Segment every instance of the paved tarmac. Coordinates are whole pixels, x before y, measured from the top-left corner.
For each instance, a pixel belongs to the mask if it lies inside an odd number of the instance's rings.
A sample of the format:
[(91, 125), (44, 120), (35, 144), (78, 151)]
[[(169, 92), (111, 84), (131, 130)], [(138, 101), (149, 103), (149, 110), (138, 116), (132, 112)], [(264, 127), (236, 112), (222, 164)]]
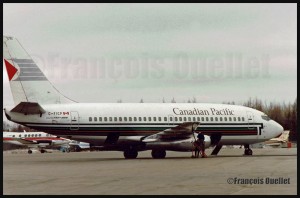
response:
[[(63, 153), (57, 151), (50, 153), (34, 153), (30, 155), (26, 153), (3, 152), (3, 195), (10, 195), (127, 195), (261, 195), (297, 195), (297, 148), (259, 149), (253, 149), (253, 156), (243, 156), (243, 149), (226, 149), (221, 150), (218, 156), (210, 156), (206, 158), (191, 158), (191, 153), (185, 152), (175, 152), (167, 151), (166, 159), (152, 159), (150, 151), (140, 152), (137, 159), (124, 159), (122, 152), (103, 151), (97, 152)], [(280, 184), (269, 184), (273, 181)], [(207, 153), (212, 151), (208, 148)]]

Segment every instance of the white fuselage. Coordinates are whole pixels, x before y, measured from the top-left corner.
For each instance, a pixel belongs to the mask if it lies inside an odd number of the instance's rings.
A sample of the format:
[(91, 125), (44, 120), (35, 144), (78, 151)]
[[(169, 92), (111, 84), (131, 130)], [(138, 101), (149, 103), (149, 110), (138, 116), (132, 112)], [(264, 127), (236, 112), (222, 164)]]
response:
[(24, 145), (30, 147), (56, 147), (64, 144), (68, 144), (71, 140), (70, 140), (46, 133), (42, 132), (3, 132), (3, 142), (11, 144), (20, 145)]
[(197, 130), (208, 136), (218, 134), (222, 137), (220, 143), (233, 145), (250, 144), (265, 141), (277, 136), (282, 133), (283, 129), (279, 124), (272, 120), (263, 119), (264, 113), (251, 108), (236, 105), (218, 104), (194, 103), (96, 103), (72, 103), (68, 104), (57, 104), (41, 105), (46, 112), (42, 114), (25, 115), (20, 113), (10, 112), (10, 109), (5, 109), (6, 116), (13, 121), (27, 126), (32, 128), (56, 135), (80, 141), (88, 142), (94, 145), (102, 145), (110, 134), (117, 134), (119, 142), (125, 140), (138, 138), (157, 133), (164, 130), (186, 122), (191, 122), (195, 121), (200, 122)]

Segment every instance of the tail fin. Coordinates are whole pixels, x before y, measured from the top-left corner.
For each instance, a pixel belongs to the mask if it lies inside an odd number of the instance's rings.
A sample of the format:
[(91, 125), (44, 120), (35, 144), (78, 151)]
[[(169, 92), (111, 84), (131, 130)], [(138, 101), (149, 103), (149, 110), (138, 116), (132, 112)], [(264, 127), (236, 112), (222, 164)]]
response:
[(74, 102), (60, 93), (48, 80), (40, 69), (21, 45), (17, 39), (13, 37), (3, 36), (3, 56), (7, 71), (11, 89), (15, 105), (17, 105), (21, 102), (36, 102), (40, 104), (65, 103), (70, 103)]

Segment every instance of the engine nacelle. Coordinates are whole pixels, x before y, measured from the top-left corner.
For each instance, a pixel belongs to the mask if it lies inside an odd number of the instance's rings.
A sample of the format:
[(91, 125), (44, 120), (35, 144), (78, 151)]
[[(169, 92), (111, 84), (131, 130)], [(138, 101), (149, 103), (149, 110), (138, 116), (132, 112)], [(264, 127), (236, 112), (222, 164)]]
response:
[[(182, 151), (190, 151), (194, 150), (193, 142), (195, 142), (197, 134), (196, 132), (194, 135), (194, 138), (193, 136), (187, 139), (180, 140), (174, 141), (163, 141), (147, 142), (146, 145), (146, 149), (159, 149), (163, 150)], [(210, 147), (211, 145), (211, 141), (210, 136), (204, 135), (205, 147), (206, 148)]]

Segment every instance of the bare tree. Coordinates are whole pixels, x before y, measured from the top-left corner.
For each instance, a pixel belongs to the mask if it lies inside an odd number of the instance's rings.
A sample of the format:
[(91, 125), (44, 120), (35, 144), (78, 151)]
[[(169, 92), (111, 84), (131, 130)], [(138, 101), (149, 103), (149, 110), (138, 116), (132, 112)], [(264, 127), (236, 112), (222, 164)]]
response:
[(176, 103), (175, 99), (174, 98), (173, 96), (173, 100), (172, 98), (171, 103)]

